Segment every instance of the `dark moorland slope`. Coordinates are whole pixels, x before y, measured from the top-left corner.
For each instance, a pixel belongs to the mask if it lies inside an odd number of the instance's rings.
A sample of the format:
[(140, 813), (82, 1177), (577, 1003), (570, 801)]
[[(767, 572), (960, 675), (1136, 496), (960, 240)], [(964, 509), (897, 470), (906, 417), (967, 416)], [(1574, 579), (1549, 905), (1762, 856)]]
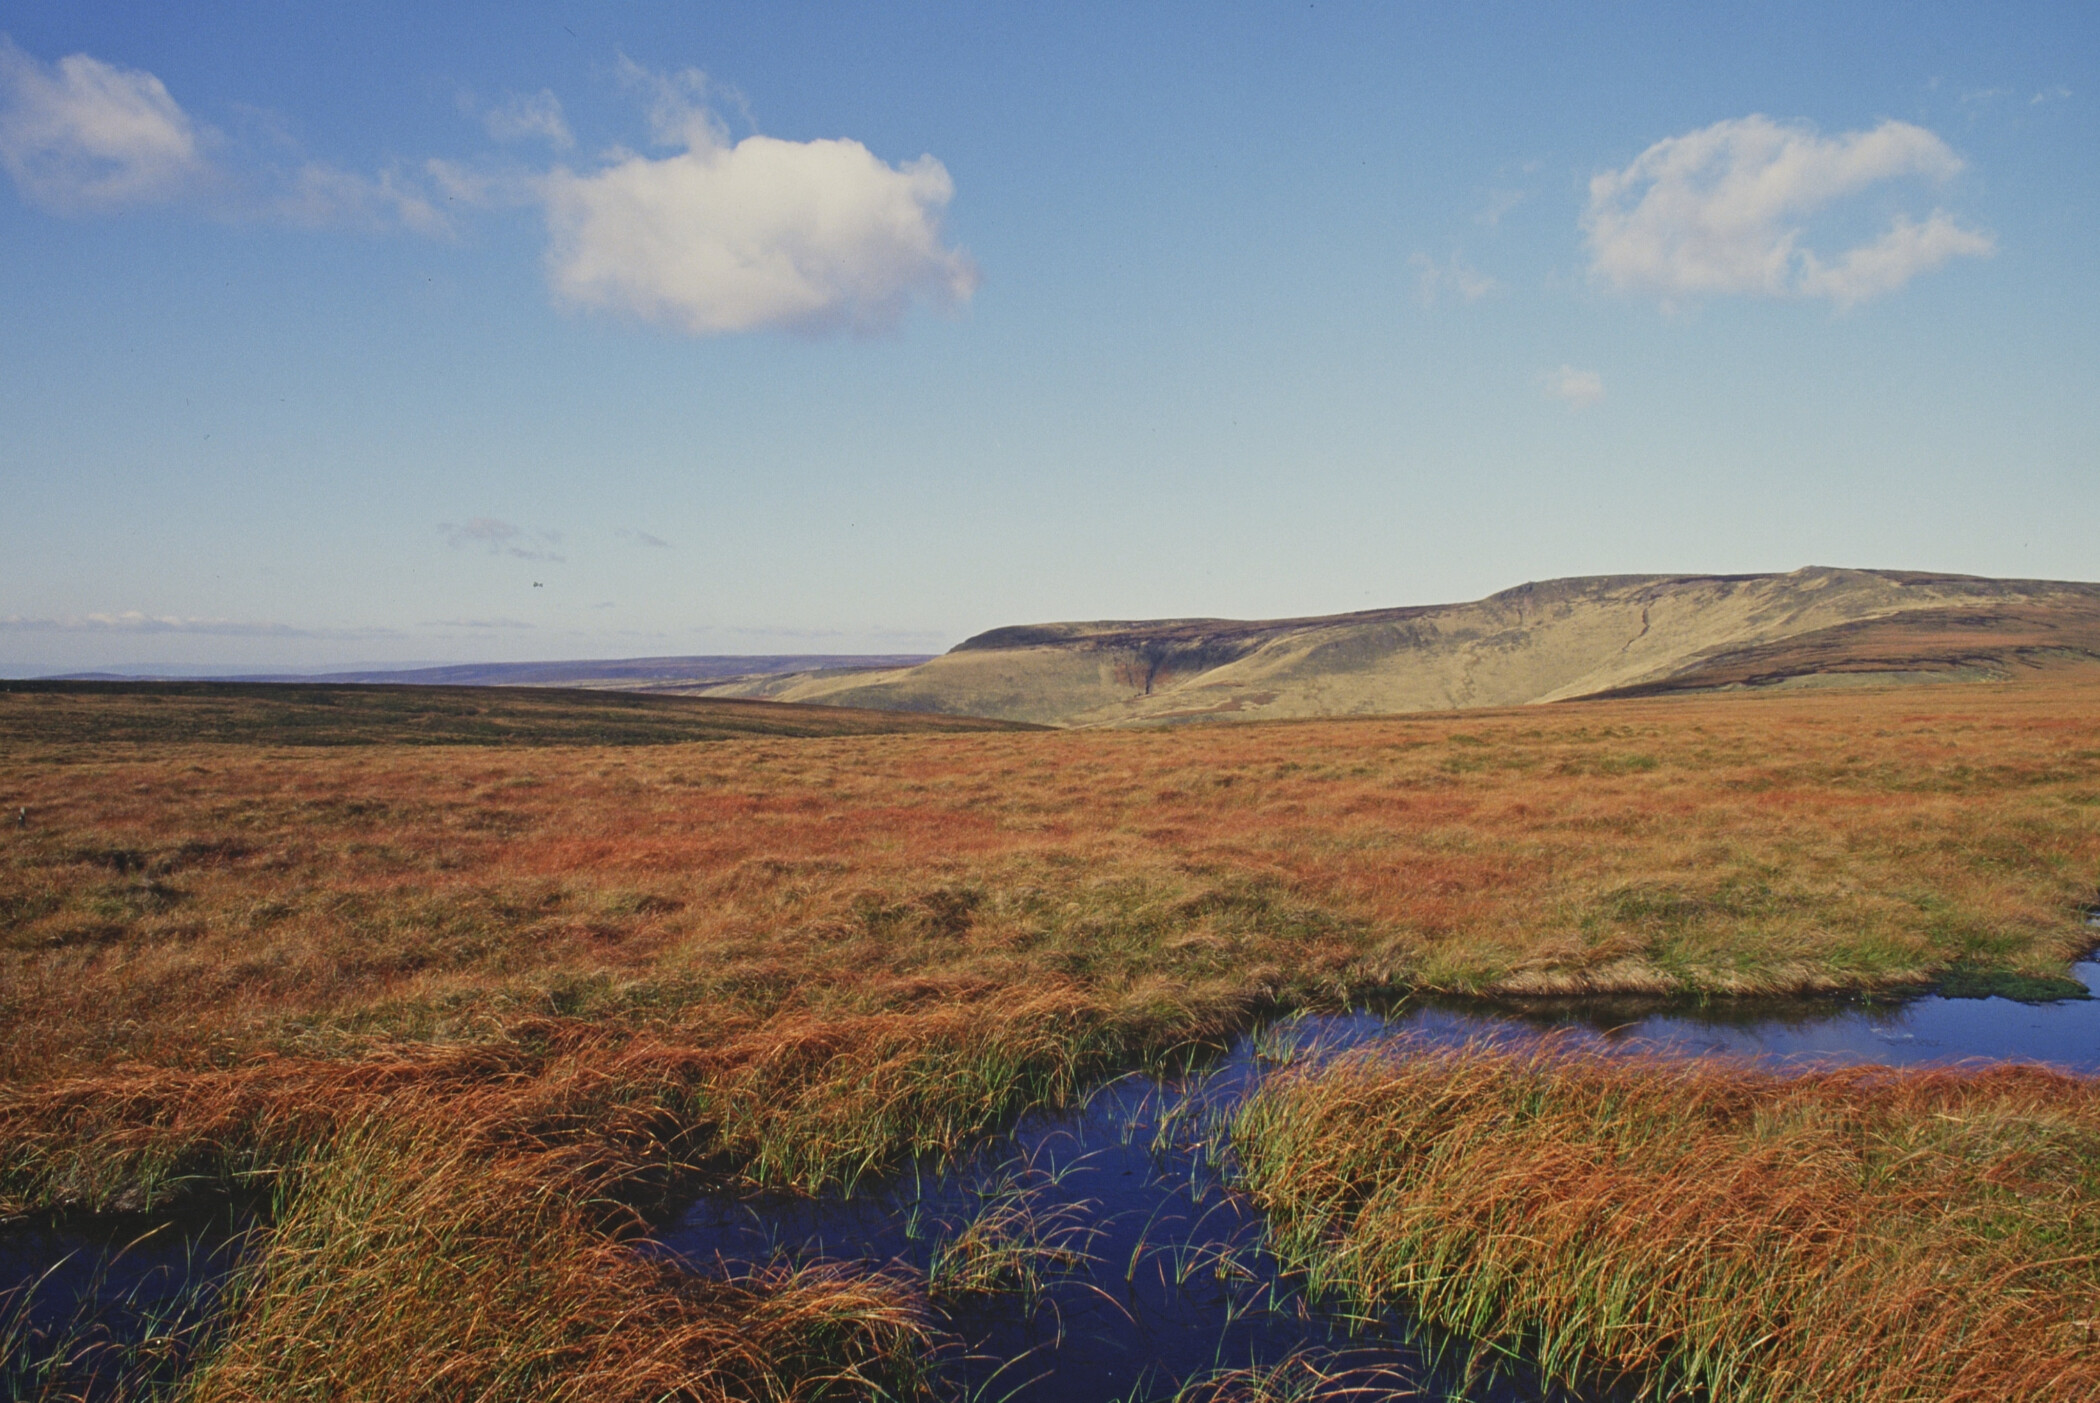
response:
[(389, 745), (629, 745), (775, 737), (814, 737), (1030, 729), (1018, 723), (772, 702), (521, 687), (319, 685), (280, 683), (0, 681), (0, 744), (219, 743), (300, 746)]

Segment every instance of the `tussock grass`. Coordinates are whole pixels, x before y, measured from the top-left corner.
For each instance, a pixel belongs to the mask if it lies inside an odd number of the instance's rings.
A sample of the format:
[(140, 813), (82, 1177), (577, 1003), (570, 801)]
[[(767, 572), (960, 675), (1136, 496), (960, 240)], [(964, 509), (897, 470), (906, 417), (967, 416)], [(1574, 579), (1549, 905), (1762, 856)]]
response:
[[(801, 1398), (911, 1387), (921, 1330), (911, 1289), (881, 1277), (780, 1273), (711, 1284), (666, 1275), (620, 1249), (638, 1205), (710, 1181), (845, 1187), (906, 1155), (950, 1153), (1028, 1107), (1063, 1105), (1115, 1070), (1216, 1042), (1258, 1010), (1340, 1002), (1371, 991), (1734, 993), (1916, 987), (1939, 973), (2055, 975), (2090, 939), (2078, 916), (2100, 867), (2100, 718), (2075, 688), (1615, 703), (1520, 712), (1163, 732), (872, 735), (623, 746), (344, 745), (289, 750), (164, 738), (96, 741), (87, 710), (44, 739), (17, 706), (0, 768), (0, 810), (30, 812), (0, 843), (0, 1215), (51, 1205), (148, 1210), (192, 1195), (274, 1195), (276, 1225), (198, 1382), (199, 1397), (411, 1396), (493, 1400), (578, 1395)], [(1479, 1325), (1541, 1342), (1553, 1360), (1755, 1359), (1751, 1344), (1645, 1342), (1632, 1325), (1597, 1338), (1514, 1309)], [(2027, 1227), (2001, 1232), (2007, 1299), (2030, 1300), (2062, 1245)], [(1705, 1084), (1660, 1084), (1653, 1112), (1615, 1134), (1676, 1144)], [(1485, 1249), (1450, 1268), (1498, 1302), (1500, 1258)], [(1916, 1221), (1970, 1223), (1968, 1200), (1924, 1198)]]
[(1435, 1049), (1404, 1044), (1350, 1055), (1275, 1078), (1238, 1113), (1232, 1139), (1250, 1191), (1272, 1220), (1278, 1252), (1322, 1290), (1368, 1308), (1405, 1302), (1431, 1323), (1524, 1355), (1561, 1378), (1630, 1380), (1646, 1396), (1778, 1400), (2074, 1400), (2100, 1397), (2100, 1085), (2039, 1070), (1927, 1071), (1846, 1070), (1783, 1076), (1728, 1063), (1566, 1055), (1554, 1049)]
[(515, 1128), (500, 1120), (462, 1123), (460, 1105), (443, 1103), (427, 1115), (348, 1124), (310, 1165), (233, 1310), (225, 1344), (190, 1381), (186, 1394), (197, 1403), (302, 1399), (811, 1399), (907, 1392), (924, 1347), (923, 1306), (908, 1282), (823, 1268), (760, 1272), (723, 1281), (689, 1277), (624, 1251), (611, 1236), (572, 1155), (555, 1145), (490, 1155), (486, 1140), (512, 1141)]

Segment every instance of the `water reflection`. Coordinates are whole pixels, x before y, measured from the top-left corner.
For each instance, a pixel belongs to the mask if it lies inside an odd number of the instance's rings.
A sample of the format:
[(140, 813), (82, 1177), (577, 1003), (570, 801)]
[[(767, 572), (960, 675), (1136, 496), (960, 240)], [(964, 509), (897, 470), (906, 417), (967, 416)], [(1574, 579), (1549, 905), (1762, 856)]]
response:
[[(1534, 1039), (1544, 1033), (1599, 1048), (1747, 1056), (1778, 1065), (1811, 1062), (1929, 1065), (1970, 1059), (2046, 1062), (2082, 1074), (2100, 1074), (2100, 999), (2023, 1005), (2002, 998), (1661, 1005), (1612, 999), (1529, 1003), (1521, 1007), (1402, 1004), (1390, 1009), (1290, 1020), (1242, 1037), (1224, 1054), (1177, 1077), (1128, 1077), (1103, 1088), (1082, 1109), (1027, 1118), (958, 1167), (921, 1166), (849, 1197), (713, 1196), (693, 1204), (662, 1232), (662, 1248), (703, 1273), (819, 1259), (903, 1266), (925, 1283), (949, 1342), (941, 1387), (992, 1402), (1101, 1403), (1171, 1395), (1236, 1372), (1275, 1370), (1265, 1394), (1302, 1396), (1320, 1378), (1371, 1397), (1451, 1393), (1501, 1403), (1571, 1397), (1510, 1366), (1496, 1377), (1466, 1381), (1457, 1370), (1467, 1351), (1447, 1338), (1411, 1328), (1409, 1320), (1354, 1320), (1305, 1295), (1263, 1250), (1260, 1223), (1221, 1179), (1219, 1120), (1279, 1059), (1322, 1054), (1400, 1032), (1437, 1043)], [(221, 1286), (237, 1261), (255, 1215), (239, 1210), (175, 1221), (49, 1216), (0, 1224), (0, 1396), (36, 1396), (62, 1378), (87, 1397), (172, 1378), (203, 1337)], [(2073, 976), (2100, 990), (2100, 961), (2074, 966)], [(1262, 1381), (1241, 1376), (1239, 1393), (1260, 1394)]]
[(1495, 1403), (1574, 1399), (1512, 1365), (1468, 1380), (1461, 1344), (1393, 1316), (1361, 1320), (1309, 1298), (1264, 1249), (1261, 1221), (1220, 1177), (1221, 1117), (1253, 1087), (1269, 1059), (1295, 1051), (1340, 1049), (1390, 1032), (1387, 1019), (1358, 1015), (1302, 1020), (1239, 1040), (1225, 1056), (1179, 1077), (1125, 1077), (1067, 1114), (1031, 1116), (957, 1168), (924, 1165), (848, 1196), (724, 1195), (699, 1200), (661, 1234), (661, 1248), (699, 1272), (734, 1273), (772, 1264), (838, 1261), (905, 1270), (927, 1284), (933, 1316), (947, 1339), (936, 1380), (942, 1394), (1028, 1403), (1246, 1396), (1461, 1397)]
[[(1694, 1007), (1607, 1000), (1539, 1002), (1519, 1008), (1442, 1006), (1398, 1011), (1393, 1026), (1440, 1042), (1550, 1028), (1604, 1047), (1642, 1046), (1674, 1055), (1736, 1055), (1785, 1066), (1809, 1063), (1908, 1065), (1949, 1064), (1978, 1059), (2043, 1063), (2082, 1074), (2100, 1074), (2100, 999), (2072, 999), (2028, 1004), (2003, 998), (1951, 998), (1928, 996), (1897, 1002), (1836, 1001), (1720, 1002)], [(2074, 964), (2071, 976), (2089, 991), (2100, 989), (2100, 961)]]
[(206, 1339), (224, 1284), (253, 1234), (257, 1219), (252, 1207), (232, 1205), (168, 1219), (131, 1215), (40, 1214), (0, 1224), (0, 1397), (110, 1398), (143, 1396), (172, 1382)]
[[(1222, 1180), (1221, 1119), (1277, 1063), (1324, 1055), (1398, 1033), (1433, 1043), (1524, 1042), (1544, 1036), (1601, 1049), (1746, 1056), (1777, 1065), (1812, 1063), (1912, 1065), (1981, 1059), (2041, 1061), (2084, 1073), (2100, 1073), (2100, 1000), (2028, 1005), (2005, 1000), (1926, 997), (1903, 1002), (1716, 1003), (1700, 1007), (1585, 1001), (1503, 1008), (1416, 1005), (1290, 1020), (1239, 1038), (1224, 1057), (1174, 1078), (1127, 1077), (1068, 1114), (1030, 1117), (956, 1169), (924, 1165), (851, 1196), (722, 1195), (698, 1201), (662, 1233), (662, 1248), (696, 1270), (719, 1273), (824, 1259), (906, 1269), (929, 1285), (935, 1315), (952, 1340), (942, 1379), (957, 1394), (1044, 1403), (1163, 1398), (1232, 1370), (1261, 1372), (1306, 1361), (1369, 1395), (1511, 1400), (1566, 1397), (1520, 1369), (1469, 1381), (1455, 1371), (1467, 1350), (1398, 1316), (1354, 1320), (1307, 1296), (1262, 1248), (1261, 1223)], [(1006, 1258), (987, 1269), (986, 1281), (1008, 1272), (998, 1291), (957, 1290), (956, 1252), (988, 1221), (1004, 1225)], [(2088, 989), (2100, 984), (2100, 962), (2073, 969)]]

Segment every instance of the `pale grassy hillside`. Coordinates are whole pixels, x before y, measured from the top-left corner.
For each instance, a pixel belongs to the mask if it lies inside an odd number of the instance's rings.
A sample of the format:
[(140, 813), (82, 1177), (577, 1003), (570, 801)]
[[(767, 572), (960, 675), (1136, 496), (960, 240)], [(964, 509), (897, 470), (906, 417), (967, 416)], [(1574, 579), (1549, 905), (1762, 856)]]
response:
[[(1051, 624), (994, 629), (921, 666), (885, 672), (771, 677), (737, 687), (738, 693), (796, 701), (1007, 718), (1071, 726), (1373, 714), (1553, 701), (1629, 687), (1702, 685), (1703, 669), (1725, 666), (1713, 686), (1833, 672), (1989, 676), (2037, 652), (2100, 655), (2100, 585), (1820, 568), (1780, 575), (1592, 577), (1528, 584), (1476, 602), (1275, 621), (1193, 620)], [(1934, 625), (1905, 631), (1901, 649), (1856, 631), (1865, 622), (1900, 618)], [(1773, 646), (1811, 638), (1819, 645), (1773, 655)], [(1745, 659), (1779, 659), (1753, 676)]]

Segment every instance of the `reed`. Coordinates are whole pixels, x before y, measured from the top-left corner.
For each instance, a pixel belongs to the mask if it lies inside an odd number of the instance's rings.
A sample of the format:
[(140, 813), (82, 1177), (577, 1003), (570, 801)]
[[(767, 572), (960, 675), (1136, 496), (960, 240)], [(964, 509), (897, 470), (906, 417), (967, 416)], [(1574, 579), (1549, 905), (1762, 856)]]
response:
[(1270, 1217), (1277, 1252), (1321, 1291), (1371, 1309), (1403, 1305), (1434, 1325), (1523, 1356), (1561, 1380), (1621, 1382), (1642, 1396), (1784, 1401), (2082, 1399), (2100, 1396), (2100, 1353), (2092, 1327), (2100, 1295), (2100, 1085), (2029, 1068), (1941, 1071), (1828, 1070), (1786, 1077), (1740, 1065), (1482, 1047), (1445, 1050), (1401, 1044), (1290, 1071), (1269, 1083), (1239, 1112), (1232, 1135), (1248, 1190)]

